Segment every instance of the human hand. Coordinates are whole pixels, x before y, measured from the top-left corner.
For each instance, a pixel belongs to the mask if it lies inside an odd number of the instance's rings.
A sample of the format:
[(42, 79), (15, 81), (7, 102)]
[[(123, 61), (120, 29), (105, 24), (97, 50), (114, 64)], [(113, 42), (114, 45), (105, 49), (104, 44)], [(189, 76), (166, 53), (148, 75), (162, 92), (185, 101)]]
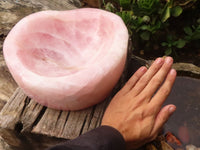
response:
[(176, 71), (170, 67), (173, 65), (173, 59), (170, 57), (166, 57), (165, 59), (161, 58), (157, 58), (148, 70), (145, 66), (138, 69), (125, 85), (114, 97), (110, 103), (105, 113), (102, 121), (102, 125), (107, 125), (113, 127), (119, 131), (125, 139), (128, 149), (134, 149), (139, 147), (155, 139), (165, 123), (175, 110), (177, 108), (171, 104), (161, 108), (164, 102), (168, 96), (170, 92), (176, 77)]

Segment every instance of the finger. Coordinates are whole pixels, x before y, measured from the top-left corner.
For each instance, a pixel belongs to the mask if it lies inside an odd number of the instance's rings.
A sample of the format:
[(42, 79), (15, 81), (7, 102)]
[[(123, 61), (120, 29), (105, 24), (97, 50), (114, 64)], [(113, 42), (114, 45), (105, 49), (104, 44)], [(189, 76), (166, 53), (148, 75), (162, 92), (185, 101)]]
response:
[(165, 81), (158, 91), (151, 100), (150, 102), (150, 106), (155, 109), (155, 113), (157, 111), (158, 113), (163, 104), (166, 99), (170, 93), (176, 77), (176, 70), (172, 69), (171, 69), (167, 76), (166, 80)]
[(163, 126), (168, 120), (171, 115), (173, 114), (176, 109), (176, 106), (171, 104), (169, 105), (168, 105), (162, 108), (158, 114), (155, 120), (154, 126), (152, 131), (152, 135), (157, 135)]
[(160, 86), (162, 84), (170, 70), (173, 63), (173, 59), (171, 57), (167, 57), (165, 60), (164, 64), (163, 65), (159, 71), (154, 75), (148, 84), (141, 93), (143, 95), (145, 95), (150, 98), (147, 100), (151, 100), (150, 99)]
[(139, 68), (132, 76), (124, 86), (121, 90), (121, 92), (120, 90), (121, 94), (125, 94), (130, 91), (130, 88), (131, 90), (133, 86), (134, 87), (138, 80), (144, 75), (147, 70), (147, 68), (143, 66)]
[(159, 69), (160, 69), (164, 62), (163, 58), (157, 58), (145, 74), (145, 75), (140, 78), (140, 79), (136, 84), (131, 90), (132, 93), (130, 93), (134, 96), (137, 96), (144, 88), (148, 83), (152, 77), (156, 74)]

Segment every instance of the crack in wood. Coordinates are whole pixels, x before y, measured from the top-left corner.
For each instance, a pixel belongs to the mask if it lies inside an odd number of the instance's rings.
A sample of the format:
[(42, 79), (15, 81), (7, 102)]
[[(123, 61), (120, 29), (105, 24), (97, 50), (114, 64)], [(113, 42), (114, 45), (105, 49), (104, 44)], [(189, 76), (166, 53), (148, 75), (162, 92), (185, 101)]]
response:
[(26, 108), (30, 102), (30, 98), (28, 97), (26, 97), (24, 101), (24, 103), (23, 107), (19, 116), (20, 118), (22, 116)]
[(83, 122), (82, 127), (81, 127), (79, 135), (81, 135), (83, 131), (84, 127), (85, 126), (88, 115), (86, 115)]
[(62, 129), (61, 128), (61, 132), (62, 134), (64, 130), (67, 123), (68, 117), (69, 119), (70, 111), (67, 112), (69, 113), (67, 113), (65, 121)]
[[(67, 120), (69, 116), (69, 113), (71, 112), (67, 111), (60, 111), (60, 112), (57, 118), (55, 126), (55, 130), (57, 128), (60, 128), (60, 130), (58, 130), (58, 131), (57, 134), (58, 132), (58, 137), (62, 137), (61, 136), (64, 130)], [(61, 120), (64, 120), (64, 123), (62, 123), (63, 121)], [(53, 131), (55, 132), (57, 131), (55, 131)]]
[(60, 111), (58, 117), (57, 118), (57, 122), (56, 120), (55, 126), (57, 126), (58, 122), (61, 117), (63, 111)]
[(96, 104), (92, 109), (89, 120), (88, 123), (89, 121), (87, 128), (88, 131), (89, 129), (89, 125), (91, 124), (93, 116), (94, 116), (95, 108), (96, 110)]
[(48, 107), (43, 107), (36, 119), (33, 123), (31, 127), (33, 129), (38, 123), (44, 114), (47, 108)]
[(58, 117), (57, 121), (58, 120), (59, 120), (63, 111), (60, 111)]
[(95, 123), (95, 127), (97, 127), (101, 125), (101, 121), (103, 117), (104, 111), (102, 111), (99, 113), (99, 117), (97, 117), (97, 121)]

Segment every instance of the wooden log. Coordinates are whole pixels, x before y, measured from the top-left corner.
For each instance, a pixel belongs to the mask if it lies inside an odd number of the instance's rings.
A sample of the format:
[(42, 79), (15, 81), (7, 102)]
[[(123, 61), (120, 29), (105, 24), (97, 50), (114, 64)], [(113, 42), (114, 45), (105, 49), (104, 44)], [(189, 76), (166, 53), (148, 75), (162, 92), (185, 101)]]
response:
[(22, 91), (19, 87), (12, 96), (11, 98), (3, 108), (1, 112), (0, 113), (0, 124), (1, 128), (5, 128), (14, 129), (17, 121), (18, 123), (23, 112), (24, 106), (26, 102), (25, 102), (27, 97)]
[(77, 137), (77, 136), (99, 126), (105, 109), (108, 103), (112, 96), (105, 101), (93, 107), (86, 109), (78, 111), (60, 111), (48, 108), (45, 107), (37, 103), (32, 99), (26, 96), (22, 89), (18, 88), (13, 95), (7, 103), (3, 108), (0, 113), (0, 128), (7, 129), (23, 133), (24, 132), (30, 132), (49, 135), (49, 136), (53, 136), (58, 137), (70, 139)]

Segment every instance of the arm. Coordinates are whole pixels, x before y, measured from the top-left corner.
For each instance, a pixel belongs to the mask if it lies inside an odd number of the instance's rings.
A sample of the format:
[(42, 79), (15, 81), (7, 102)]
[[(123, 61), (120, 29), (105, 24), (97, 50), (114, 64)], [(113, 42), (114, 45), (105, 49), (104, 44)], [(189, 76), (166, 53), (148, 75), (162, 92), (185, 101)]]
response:
[(125, 142), (121, 134), (115, 129), (111, 127), (107, 126), (102, 126), (100, 127), (95, 129), (82, 135), (77, 138), (73, 140), (70, 140), (66, 142), (48, 149), (49, 150), (125, 150)]

